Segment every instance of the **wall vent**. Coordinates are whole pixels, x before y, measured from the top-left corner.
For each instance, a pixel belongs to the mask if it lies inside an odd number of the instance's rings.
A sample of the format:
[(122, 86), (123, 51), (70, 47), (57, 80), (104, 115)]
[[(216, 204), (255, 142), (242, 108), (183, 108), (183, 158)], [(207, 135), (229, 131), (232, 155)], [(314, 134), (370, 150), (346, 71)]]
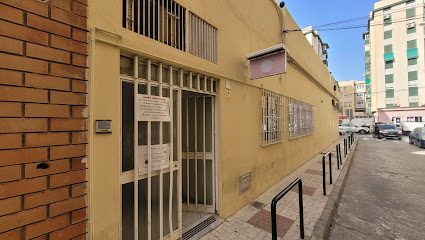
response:
[(251, 172), (239, 177), (239, 194), (241, 194), (246, 191), (250, 189), (251, 187)]

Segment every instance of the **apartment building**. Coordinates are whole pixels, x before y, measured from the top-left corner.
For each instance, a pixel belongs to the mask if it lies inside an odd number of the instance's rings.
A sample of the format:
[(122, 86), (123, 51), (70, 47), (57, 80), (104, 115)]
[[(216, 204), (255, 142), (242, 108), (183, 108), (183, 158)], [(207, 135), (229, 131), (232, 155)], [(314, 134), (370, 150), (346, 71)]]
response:
[(308, 26), (310, 27), (303, 28), (302, 31), (316, 53), (326, 66), (328, 66), (328, 54), (327, 49), (329, 49), (329, 47), (328, 43), (324, 43), (321, 38), (317, 30), (314, 30), (312, 26)]
[(375, 3), (374, 9), (370, 14), (368, 31), (363, 36), (365, 43), (365, 79), (367, 86), (367, 106), (369, 103), (368, 96), (369, 87), (371, 91), (371, 107), (370, 112), (376, 113), (376, 120), (383, 122), (400, 122), (407, 121), (413, 117), (421, 118), (425, 115), (424, 100), (425, 92), (424, 59), (424, 0), (418, 0), (400, 1), (398, 0), (385, 0)]
[(300, 29), (286, 8), (279, 8), (275, 0), (226, 1), (174, 0), (70, 0), (66, 1), (0, 0), (0, 41), (0, 61), (0, 239), (180, 239), (186, 233), (193, 233), (214, 222), (218, 223), (251, 201), (269, 187), (307, 161), (339, 138), (337, 125), (339, 96), (337, 83), (301, 31), (282, 34), (284, 29)]

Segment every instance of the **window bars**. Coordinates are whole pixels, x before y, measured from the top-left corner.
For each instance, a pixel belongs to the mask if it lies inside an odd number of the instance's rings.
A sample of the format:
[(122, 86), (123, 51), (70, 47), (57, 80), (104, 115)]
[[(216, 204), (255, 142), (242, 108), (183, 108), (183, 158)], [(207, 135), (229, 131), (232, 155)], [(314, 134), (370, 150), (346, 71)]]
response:
[(276, 143), (283, 141), (283, 115), (284, 117), (283, 110), (283, 95), (279, 94), (263, 88), (262, 93), (262, 145), (264, 146)]
[(130, 30), (178, 49), (184, 51), (186, 47), (185, 32), (186, 9), (172, 0), (123, 0), (123, 27)]
[(314, 106), (294, 99), (289, 98), (289, 127), (290, 139), (292, 139), (305, 136), (310, 135), (314, 133)]
[(214, 63), (217, 63), (217, 29), (213, 26), (201, 18), (189, 11), (189, 35), (190, 33), (189, 42), (189, 52), (194, 55)]

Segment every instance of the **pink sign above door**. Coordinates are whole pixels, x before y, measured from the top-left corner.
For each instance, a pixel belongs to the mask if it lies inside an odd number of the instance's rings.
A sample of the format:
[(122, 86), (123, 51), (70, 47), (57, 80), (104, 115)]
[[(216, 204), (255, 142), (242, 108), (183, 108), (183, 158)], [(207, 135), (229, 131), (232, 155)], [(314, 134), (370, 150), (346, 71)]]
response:
[(250, 76), (251, 80), (265, 77), (274, 75), (286, 73), (286, 63), (287, 55), (286, 51), (281, 51), (279, 52), (250, 60)]

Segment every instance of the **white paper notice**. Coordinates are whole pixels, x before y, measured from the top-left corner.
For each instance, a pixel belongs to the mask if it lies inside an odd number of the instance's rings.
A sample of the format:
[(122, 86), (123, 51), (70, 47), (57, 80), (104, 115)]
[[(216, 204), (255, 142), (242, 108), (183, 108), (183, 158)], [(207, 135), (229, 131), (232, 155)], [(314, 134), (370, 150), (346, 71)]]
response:
[[(168, 144), (160, 144), (158, 145), (152, 145), (151, 148), (151, 169), (154, 170), (159, 170), (164, 169), (169, 167), (170, 151), (170, 145)], [(148, 146), (144, 145), (145, 146), (140, 146), (138, 147), (139, 169), (139, 173), (147, 173), (148, 171)]]
[(139, 94), (138, 95), (138, 121), (161, 121), (170, 122), (170, 100), (169, 98)]

